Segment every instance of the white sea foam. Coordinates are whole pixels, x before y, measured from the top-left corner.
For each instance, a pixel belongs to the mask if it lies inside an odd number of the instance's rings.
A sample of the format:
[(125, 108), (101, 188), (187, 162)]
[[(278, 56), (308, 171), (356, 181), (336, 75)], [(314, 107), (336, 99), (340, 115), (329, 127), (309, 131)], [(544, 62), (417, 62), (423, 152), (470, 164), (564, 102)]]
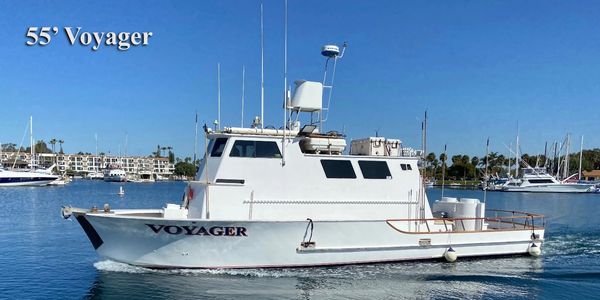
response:
[(95, 268), (100, 271), (110, 272), (133, 273), (177, 274), (194, 276), (197, 275), (224, 275), (237, 276), (260, 277), (271, 277), (275, 278), (288, 277), (302, 277), (304, 272), (300, 270), (295, 271), (286, 269), (154, 269), (135, 266), (110, 260), (105, 260), (94, 263)]

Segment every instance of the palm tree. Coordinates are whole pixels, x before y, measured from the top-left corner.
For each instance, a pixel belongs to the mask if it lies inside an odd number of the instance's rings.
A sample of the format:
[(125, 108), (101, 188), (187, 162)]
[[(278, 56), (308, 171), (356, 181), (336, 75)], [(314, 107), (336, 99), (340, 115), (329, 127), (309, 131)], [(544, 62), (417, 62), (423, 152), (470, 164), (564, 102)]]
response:
[[(425, 171), (427, 171), (429, 165), (430, 167), (431, 165), (436, 159), (435, 153), (431, 152), (425, 158)], [(426, 175), (425, 173), (425, 177), (427, 177)]]
[(63, 150), (62, 145), (64, 142), (64, 140), (59, 140), (58, 142), (60, 145), (60, 152), (59, 152), (60, 154), (64, 154)]
[(55, 151), (55, 145), (57, 142), (57, 140), (53, 138), (53, 140), (52, 138), (49, 142), (52, 146), (52, 153), (56, 152)]

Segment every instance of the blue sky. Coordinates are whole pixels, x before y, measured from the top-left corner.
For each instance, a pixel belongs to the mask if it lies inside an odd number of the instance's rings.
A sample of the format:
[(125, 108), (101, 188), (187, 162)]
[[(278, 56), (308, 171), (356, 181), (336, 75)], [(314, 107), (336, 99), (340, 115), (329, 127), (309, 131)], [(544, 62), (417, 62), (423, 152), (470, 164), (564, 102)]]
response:
[[(446, 143), (450, 152), (482, 155), (488, 135), (494, 151), (507, 152), (505, 146), (514, 138), (519, 121), (523, 152), (542, 153), (545, 141), (561, 140), (569, 132), (577, 139), (584, 134), (587, 148), (600, 147), (600, 3), (593, 1), (328, 1), (303, 1), (289, 0), (289, 79), (321, 80), (324, 60), (319, 53), (321, 45), (350, 43), (346, 55), (338, 66), (331, 116), (326, 129), (343, 129), (352, 138), (373, 136), (378, 129), (381, 136), (402, 139), (406, 145), (420, 147), (420, 124), (425, 108), (429, 111), (428, 150), (440, 153)], [(34, 133), (37, 139), (63, 138), (65, 152), (94, 151), (94, 133), (99, 135), (99, 150), (116, 154), (128, 135), (128, 154), (149, 155), (158, 144), (172, 146), (178, 157), (192, 156), (193, 151), (194, 111), (198, 111), (200, 121), (210, 124), (216, 117), (216, 63), (221, 62), (222, 86), (222, 125), (240, 126), (241, 66), (246, 65), (246, 120), (260, 113), (259, 1), (2, 1), (0, 7), (0, 141), (20, 143), (29, 115), (34, 117)], [(283, 1), (266, 0), (265, 5), (265, 124), (282, 125), (281, 99), (283, 84)], [(70, 45), (63, 30), (64, 26), (81, 27), (83, 31), (153, 31), (149, 45), (122, 52), (104, 45), (96, 52), (87, 47)], [(30, 26), (57, 26), (61, 30), (47, 47), (26, 47), (25, 33)]]

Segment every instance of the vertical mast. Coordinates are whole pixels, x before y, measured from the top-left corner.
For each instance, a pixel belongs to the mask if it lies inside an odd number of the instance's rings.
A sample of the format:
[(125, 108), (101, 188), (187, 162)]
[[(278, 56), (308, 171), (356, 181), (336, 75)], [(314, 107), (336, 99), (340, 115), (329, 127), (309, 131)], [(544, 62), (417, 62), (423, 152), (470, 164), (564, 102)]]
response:
[(98, 154), (98, 136), (96, 132), (95, 135), (95, 151), (94, 168), (94, 172), (98, 173), (97, 172), (99, 171), (99, 167), (97, 166), (96, 161), (97, 160), (99, 159)]
[(582, 161), (583, 143), (583, 134), (581, 137), (580, 151), (579, 160), (579, 161), (578, 180), (581, 180), (582, 170)]
[(221, 103), (220, 84), (220, 63), (218, 63), (217, 66), (217, 91), (218, 111), (217, 120), (218, 124), (217, 125), (217, 129), (220, 130), (221, 126)]
[(547, 154), (547, 141), (545, 142), (544, 155), (544, 165), (543, 165), (545, 170), (547, 171), (547, 165), (548, 161)]
[(511, 171), (512, 167), (511, 163), (512, 151), (512, 140), (509, 144), (508, 162), (507, 168), (508, 170), (508, 178), (512, 177), (511, 176)]
[(198, 115), (196, 111), (195, 116), (195, 128), (194, 147), (194, 151), (193, 164), (196, 165), (197, 165), (197, 155), (198, 137)]
[(243, 129), (244, 125), (244, 111), (245, 85), (245, 65), (243, 65), (242, 70), (242, 87), (241, 106), (241, 126)]
[(33, 170), (34, 170), (34, 158), (35, 152), (34, 148), (35, 146), (33, 140), (33, 133), (32, 116), (30, 116), (30, 156), (30, 165), (31, 163), (30, 169)]
[(489, 146), (489, 136), (486, 143), (486, 147), (485, 166), (485, 173), (484, 178), (485, 182), (484, 189), (484, 197), (483, 201), (485, 204), (486, 200), (488, 183), (488, 164)]
[(261, 84), (260, 88), (261, 104), (261, 117), (260, 121), (261, 129), (265, 128), (264, 127), (264, 32), (263, 9), (263, 1), (261, 0), (260, 9), (260, 43), (261, 65)]
[[(426, 158), (427, 156), (427, 110), (425, 110), (424, 124), (423, 141), (423, 157)], [(426, 168), (427, 166), (425, 162), (425, 164), (425, 171), (427, 170)]]
[(441, 197), (443, 198), (444, 193), (445, 179), (445, 162), (447, 159), (446, 153), (447, 149), (447, 145), (445, 143), (444, 149), (444, 153), (443, 151), (444, 157), (444, 158), (442, 161), (442, 188)]
[(554, 147), (553, 158), (551, 164), (551, 174), (554, 174), (556, 168), (557, 162), (556, 158), (557, 154), (558, 141), (554, 141)]
[(282, 147), (282, 166), (286, 165), (285, 164), (285, 159), (286, 137), (287, 115), (287, 55), (287, 32), (288, 30), (287, 25), (288, 2), (285, 0), (284, 5), (285, 12), (284, 13), (284, 102), (283, 106), (284, 110), (283, 130)]
[(563, 173), (563, 179), (566, 179), (569, 175), (569, 169), (570, 151), (570, 134), (567, 134), (566, 150), (565, 155), (565, 165)]
[(515, 178), (519, 177), (519, 163), (521, 162), (521, 158), (519, 156), (519, 122), (517, 122), (517, 145), (515, 145), (515, 163), (517, 166), (517, 168), (515, 170)]

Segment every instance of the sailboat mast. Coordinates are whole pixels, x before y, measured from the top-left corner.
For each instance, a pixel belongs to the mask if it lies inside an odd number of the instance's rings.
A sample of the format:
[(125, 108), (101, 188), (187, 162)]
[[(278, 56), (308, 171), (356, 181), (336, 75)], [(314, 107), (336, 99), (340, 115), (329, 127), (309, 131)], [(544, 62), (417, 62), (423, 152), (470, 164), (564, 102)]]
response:
[(516, 142), (515, 161), (516, 167), (515, 174), (515, 178), (517, 178), (519, 174), (519, 167), (520, 163), (519, 150), (519, 126), (517, 122), (517, 133)]
[(422, 173), (423, 181), (425, 180), (426, 176), (427, 167), (426, 162), (427, 151), (426, 142), (427, 122), (427, 110), (425, 110), (424, 115), (424, 120), (422, 123), (422, 157), (423, 165), (422, 163), (423, 168)]
[(30, 157), (30, 169), (33, 170), (34, 168), (34, 156), (35, 154), (33, 138), (33, 129), (32, 120), (32, 116), (30, 116)]
[(570, 134), (567, 134), (566, 150), (565, 155), (565, 167), (563, 173), (563, 179), (566, 179), (569, 175), (569, 171), (570, 149)]
[(509, 144), (508, 162), (507, 168), (508, 174), (508, 178), (510, 178), (512, 173), (511, 171), (512, 167), (511, 161), (512, 155), (512, 140)]
[(483, 188), (484, 190), (484, 196), (483, 200), (484, 204), (486, 202), (487, 190), (489, 177), (488, 174), (488, 164), (489, 146), (489, 137), (487, 138), (486, 147), (485, 166), (485, 170), (484, 181), (485, 183)]
[(582, 172), (582, 161), (583, 143), (583, 134), (581, 137), (580, 149), (579, 162), (578, 179), (579, 180), (581, 180)]
[(443, 198), (444, 193), (445, 179), (445, 161), (447, 160), (446, 153), (447, 149), (447, 145), (445, 143), (443, 155), (444, 159), (442, 161), (442, 186), (441, 197)]
[(95, 157), (93, 161), (94, 163), (93, 169), (94, 167), (94, 172), (98, 173), (99, 169), (96, 162), (98, 159), (98, 136), (96, 132), (95, 137)]

